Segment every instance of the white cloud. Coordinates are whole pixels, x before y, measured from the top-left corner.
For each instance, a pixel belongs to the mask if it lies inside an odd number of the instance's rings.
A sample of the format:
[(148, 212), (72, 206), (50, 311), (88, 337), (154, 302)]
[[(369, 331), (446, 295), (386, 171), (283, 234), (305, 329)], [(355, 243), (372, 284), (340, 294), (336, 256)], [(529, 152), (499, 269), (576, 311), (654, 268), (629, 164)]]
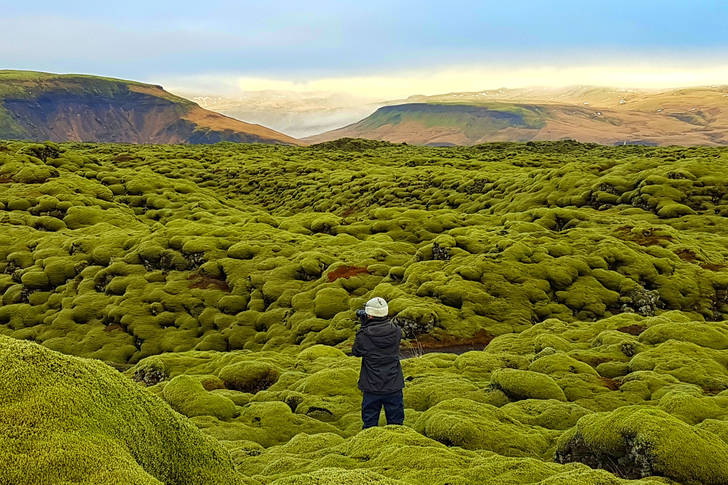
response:
[(528, 87), (555, 87), (575, 85), (590, 85), (629, 88), (663, 88), (702, 85), (725, 84), (728, 79), (728, 61), (703, 62), (699, 65), (673, 62), (646, 62), (590, 64), (559, 66), (485, 66), (469, 65), (371, 75), (314, 77), (299, 82), (277, 77), (254, 77), (230, 74), (211, 74), (170, 78), (165, 81), (164, 75), (155, 79), (174, 91), (197, 92), (231, 95), (254, 91), (271, 90), (306, 93), (315, 92), (341, 92), (363, 97), (379, 99), (395, 99), (417, 94), (429, 95), (460, 91), (475, 91), (505, 87), (511, 88)]

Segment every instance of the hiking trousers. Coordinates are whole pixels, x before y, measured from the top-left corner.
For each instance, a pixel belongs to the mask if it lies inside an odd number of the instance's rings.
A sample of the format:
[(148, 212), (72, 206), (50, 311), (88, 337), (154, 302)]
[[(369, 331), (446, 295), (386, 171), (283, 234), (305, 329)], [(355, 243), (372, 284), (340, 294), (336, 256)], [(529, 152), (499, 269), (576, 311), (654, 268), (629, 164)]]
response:
[(379, 425), (378, 424), (382, 406), (384, 407), (387, 424), (393, 424), (402, 425), (404, 420), (404, 406), (402, 389), (395, 392), (387, 394), (379, 394), (363, 391), (362, 408), (363, 429)]

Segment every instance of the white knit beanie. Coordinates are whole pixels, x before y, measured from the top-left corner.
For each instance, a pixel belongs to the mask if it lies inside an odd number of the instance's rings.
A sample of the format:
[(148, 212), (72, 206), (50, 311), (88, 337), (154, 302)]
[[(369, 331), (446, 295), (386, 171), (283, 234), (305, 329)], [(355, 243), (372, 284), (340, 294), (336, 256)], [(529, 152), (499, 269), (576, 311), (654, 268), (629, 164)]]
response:
[(379, 297), (375, 297), (368, 301), (365, 306), (365, 311), (367, 315), (374, 317), (384, 317), (388, 316), (388, 307), (387, 303), (383, 298)]

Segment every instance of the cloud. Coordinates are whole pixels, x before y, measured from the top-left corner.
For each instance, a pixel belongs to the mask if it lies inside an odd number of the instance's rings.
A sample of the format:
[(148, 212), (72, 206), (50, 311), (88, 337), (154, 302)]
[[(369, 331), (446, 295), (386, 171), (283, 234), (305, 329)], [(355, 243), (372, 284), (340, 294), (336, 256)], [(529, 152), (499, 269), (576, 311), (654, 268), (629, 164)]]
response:
[(164, 78), (160, 76), (166, 87), (178, 91), (232, 95), (252, 91), (273, 90), (295, 92), (338, 92), (382, 100), (402, 98), (416, 94), (430, 95), (461, 91), (479, 91), (484, 89), (530, 87), (555, 87), (575, 85), (592, 85), (631, 88), (663, 88), (702, 85), (725, 84), (728, 79), (728, 61), (704, 60), (699, 63), (654, 60), (624, 63), (616, 61), (603, 64), (543, 65), (477, 65), (448, 66), (437, 69), (403, 71), (391, 73), (356, 76), (337, 76), (313, 77), (298, 81), (277, 77), (254, 77), (227, 73)]

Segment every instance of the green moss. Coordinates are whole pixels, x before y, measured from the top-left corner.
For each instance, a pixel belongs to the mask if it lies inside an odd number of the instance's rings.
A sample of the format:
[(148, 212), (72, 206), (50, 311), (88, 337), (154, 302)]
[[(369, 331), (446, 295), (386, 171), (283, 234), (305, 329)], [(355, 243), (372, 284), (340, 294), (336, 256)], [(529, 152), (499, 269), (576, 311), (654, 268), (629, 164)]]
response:
[(516, 402), (506, 404), (500, 408), (504, 413), (522, 423), (532, 426), (539, 426), (545, 428), (559, 430), (564, 430), (570, 428), (575, 425), (579, 418), (592, 412), (574, 403), (564, 403), (560, 401), (552, 400), (521, 400)]
[(220, 444), (206, 437), (160, 400), (100, 362), (63, 356), (34, 344), (0, 337), (0, 385), (2, 389), (0, 403), (0, 455), (3, 459), (2, 477), (10, 483), (39, 483), (58, 480), (77, 483), (119, 483), (132, 481), (136, 483), (246, 483), (235, 471), (229, 455)]
[(686, 392), (675, 391), (664, 394), (659, 402), (659, 407), (674, 416), (679, 418), (689, 424), (694, 425), (699, 423), (707, 419), (725, 419), (728, 415), (728, 397), (723, 396), (709, 397), (700, 396), (697, 392), (690, 394)]
[(630, 368), (633, 372), (649, 370), (673, 376), (683, 382), (697, 385), (708, 391), (720, 391), (728, 389), (728, 372), (726, 366), (728, 357), (724, 352), (702, 347), (692, 343), (669, 340), (651, 349), (640, 353), (634, 356), (630, 362)]
[(305, 485), (314, 484), (318, 485), (331, 484), (335, 483), (345, 485), (366, 485), (370, 484), (393, 485), (400, 485), (404, 483), (398, 480), (389, 479), (384, 476), (369, 470), (350, 470), (339, 468), (323, 468), (312, 472), (278, 479), (273, 483), (277, 485)]
[(207, 391), (200, 380), (190, 376), (177, 376), (164, 386), (163, 398), (177, 411), (186, 416), (191, 417), (204, 415), (226, 420), (232, 419), (237, 413), (235, 403), (226, 397), (214, 394)]
[(265, 447), (269, 447), (287, 442), (295, 435), (302, 432), (315, 433), (334, 433), (341, 432), (328, 423), (324, 423), (304, 415), (294, 414), (285, 402), (251, 402), (241, 407), (239, 416), (230, 422), (220, 421), (213, 417), (198, 417), (193, 419), (196, 424), (207, 433), (220, 440), (231, 441), (247, 440), (257, 442)]
[(240, 242), (228, 248), (227, 253), (228, 257), (238, 259), (250, 259), (254, 257), (261, 249), (246, 242)]
[(529, 364), (528, 359), (520, 355), (504, 353), (487, 353), (476, 351), (471, 351), (458, 356), (454, 362), (455, 367), (464, 375), (471, 377), (483, 379), (488, 378), (493, 371), (502, 368), (527, 369)]
[(642, 342), (654, 345), (659, 344), (671, 339), (687, 342), (691, 342), (701, 346), (716, 349), (728, 349), (728, 324), (719, 322), (683, 322), (679, 323), (668, 323), (653, 325), (640, 334), (639, 339)]
[(415, 429), (426, 436), (449, 445), (461, 446), (467, 449), (481, 449), (493, 451), (499, 454), (509, 456), (540, 456), (548, 449), (548, 434), (524, 425), (508, 416), (502, 411), (491, 405), (478, 403), (470, 400), (457, 398), (441, 402), (424, 412), (415, 422)]
[(557, 459), (563, 462), (577, 460), (589, 463), (601, 463), (606, 467), (613, 467), (610, 463), (622, 462), (621, 468), (631, 475), (661, 475), (682, 482), (694, 482), (710, 484), (724, 483), (728, 478), (728, 445), (708, 430), (696, 429), (658, 409), (624, 407), (613, 412), (588, 415), (579, 420), (573, 432), (565, 434), (560, 440)]
[(230, 314), (236, 314), (246, 309), (249, 300), (247, 296), (235, 295), (228, 295), (223, 297), (219, 300), (217, 305), (220, 310), (225, 313)]
[(250, 392), (254, 393), (260, 390), (266, 389), (276, 382), (280, 374), (280, 370), (275, 366), (264, 362), (247, 361), (243, 361), (222, 368), (219, 373), (219, 377), (223, 380), (227, 388), (243, 392)]
[(331, 318), (340, 312), (347, 311), (349, 308), (349, 296), (347, 292), (340, 288), (324, 288), (317, 292), (314, 301), (314, 311), (317, 317), (325, 319)]
[(565, 401), (566, 397), (561, 389), (555, 381), (549, 376), (545, 374), (525, 370), (511, 369), (499, 369), (491, 374), (491, 381), (493, 385), (500, 389), (510, 397), (517, 400), (526, 399), (553, 399), (561, 401)]
[(48, 287), (49, 283), (49, 279), (46, 273), (39, 271), (31, 271), (23, 274), (21, 280), (23, 285), (31, 289), (40, 289)]
[[(122, 368), (140, 362), (127, 374), (145, 383), (150, 391), (189, 404), (194, 423), (232, 450), (238, 464), (265, 483), (326, 468), (350, 470), (364, 468), (385, 477), (411, 483), (471, 483), (483, 476), (506, 483), (619, 483), (610, 472), (550, 463), (553, 441), (584, 412), (612, 411), (629, 405), (662, 410), (689, 426), (718, 428), (727, 380), (726, 344), (728, 232), (726, 186), (718, 174), (728, 159), (723, 147), (610, 147), (564, 142), (441, 148), (352, 142), (357, 149), (276, 147), (222, 144), (207, 147), (64, 144), (56, 147), (5, 141), (0, 144), (0, 174), (4, 177), (0, 245), (0, 332), (67, 353), (109, 361)], [(427, 424), (447, 439), (448, 431), (433, 415), (472, 424), (536, 436), (530, 459), (507, 458), (489, 451), (447, 448), (412, 431), (422, 442), (389, 429), (381, 435), (359, 431), (361, 396), (356, 387), (360, 361), (347, 355), (357, 326), (353, 311), (374, 296), (383, 296), (408, 339), (406, 356), (434, 346), (442, 351), (404, 360), (406, 425), (413, 426), (427, 413)], [(254, 442), (273, 448), (300, 433), (333, 433), (347, 438), (311, 451), (261, 450)], [(32, 186), (15, 180), (14, 173), (33, 174), (43, 158), (58, 174)], [(451, 432), (473, 446), (497, 446), (475, 433)], [(667, 218), (671, 203), (688, 207), (692, 213)], [(474, 404), (453, 409), (441, 406), (455, 396)], [(374, 451), (349, 453), (346, 443), (355, 442)], [(483, 348), (460, 355), (444, 352)]]

